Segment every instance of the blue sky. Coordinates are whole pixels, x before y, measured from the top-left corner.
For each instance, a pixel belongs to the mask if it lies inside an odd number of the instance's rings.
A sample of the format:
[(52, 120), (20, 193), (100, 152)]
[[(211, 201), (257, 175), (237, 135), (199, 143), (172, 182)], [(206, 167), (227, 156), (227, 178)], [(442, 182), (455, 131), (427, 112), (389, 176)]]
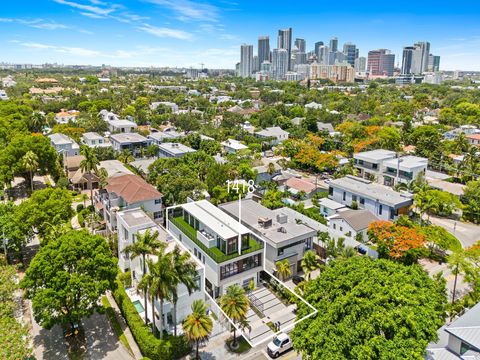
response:
[(0, 13), (0, 61), (28, 63), (54, 62), (68, 64), (108, 64), (120, 66), (188, 66), (199, 67), (202, 62), (206, 67), (231, 68), (239, 61), (240, 43), (256, 44), (258, 35), (270, 35), (272, 49), (276, 47), (276, 36), (278, 28), (293, 27), (293, 37), (306, 38), (309, 51), (317, 40), (328, 42), (332, 36), (338, 37), (340, 48), (347, 40), (358, 45), (361, 56), (366, 56), (369, 49), (390, 48), (397, 56), (397, 63), (402, 47), (425, 39), (431, 42), (431, 52), (441, 56), (441, 70), (480, 70), (480, 1), (463, 1), (423, 0), (398, 2), (374, 1), (324, 1), (218, 0), (214, 1), (170, 0), (111, 1), (107, 0), (19, 0), (2, 2)]

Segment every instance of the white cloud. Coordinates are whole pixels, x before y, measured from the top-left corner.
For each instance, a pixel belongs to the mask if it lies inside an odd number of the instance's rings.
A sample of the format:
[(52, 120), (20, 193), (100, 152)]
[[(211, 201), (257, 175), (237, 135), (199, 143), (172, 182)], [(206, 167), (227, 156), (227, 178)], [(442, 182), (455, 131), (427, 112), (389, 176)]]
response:
[(102, 54), (98, 51), (79, 47), (74, 47), (58, 46), (39, 43), (21, 43), (22, 46), (33, 49), (44, 50), (51, 50), (55, 52), (72, 55), (82, 57), (96, 57)]
[[(121, 7), (119, 5), (107, 6), (108, 4), (98, 1), (89, 2), (94, 5), (83, 4), (71, 1), (63, 0), (54, 0), (55, 2), (60, 4), (69, 6), (84, 11), (80, 14), (87, 16), (91, 16), (106, 17)], [(100, 7), (104, 5), (106, 7)]]
[(69, 26), (53, 21), (48, 21), (41, 19), (32, 19), (12, 18), (0, 18), (0, 22), (12, 23), (16, 23), (32, 27), (34, 28), (50, 30), (65, 29), (69, 28)]
[(177, 16), (179, 20), (186, 21), (192, 20), (201, 21), (218, 21), (219, 15), (219, 9), (215, 6), (208, 3), (203, 2), (196, 2), (189, 0), (145, 0), (147, 1), (169, 9), (173, 11)]
[(145, 32), (153, 35), (158, 37), (177, 38), (175, 39), (187, 40), (192, 38), (192, 34), (189, 33), (182, 30), (175, 29), (164, 27), (158, 27), (147, 24), (143, 24), (142, 26), (138, 27), (138, 29)]

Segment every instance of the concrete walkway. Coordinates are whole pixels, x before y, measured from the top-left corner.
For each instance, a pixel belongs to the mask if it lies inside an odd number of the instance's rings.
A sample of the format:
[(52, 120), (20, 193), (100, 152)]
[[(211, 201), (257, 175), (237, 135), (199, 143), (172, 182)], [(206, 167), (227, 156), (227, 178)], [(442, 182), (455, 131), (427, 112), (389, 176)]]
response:
[(470, 247), (478, 241), (480, 240), (480, 226), (470, 223), (458, 221), (452, 219), (430, 216), (430, 220), (432, 224), (437, 225), (442, 227), (458, 238), (464, 248)]
[(140, 350), (132, 334), (130, 329), (127, 325), (122, 315), (118, 306), (110, 292), (107, 292), (106, 296), (110, 304), (114, 310), (116, 317), (120, 324), (123, 330), (128, 342), (131, 349), (132, 349), (134, 358), (138, 360), (143, 358)]

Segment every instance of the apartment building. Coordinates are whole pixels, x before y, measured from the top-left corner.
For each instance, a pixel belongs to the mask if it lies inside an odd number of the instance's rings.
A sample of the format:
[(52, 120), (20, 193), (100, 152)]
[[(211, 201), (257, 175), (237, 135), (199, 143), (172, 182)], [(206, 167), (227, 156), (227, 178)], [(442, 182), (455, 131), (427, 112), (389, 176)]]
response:
[(372, 180), (376, 179), (379, 183), (383, 183), (383, 169), (382, 165), (384, 161), (396, 158), (396, 153), (393, 151), (379, 149), (376, 150), (362, 152), (354, 154), (354, 166), (359, 170), (359, 176), (365, 179)]
[(225, 293), (226, 289), (231, 285), (236, 283), (243, 287), (248, 287), (251, 281), (256, 285), (259, 280), (260, 272), (263, 268), (263, 256), (264, 244), (257, 236), (236, 220), (206, 200), (201, 200), (196, 202), (191, 202), (167, 209), (168, 216), (167, 221), (167, 229), (188, 248), (191, 253), (205, 265), (205, 276), (206, 290), (212, 297), (217, 298)]
[[(276, 272), (276, 262), (286, 259), (288, 259), (292, 271), (292, 275), (296, 275), (301, 268), (300, 263), (306, 250), (312, 249), (315, 240), (317, 235), (317, 231), (301, 222), (296, 221), (297, 217), (282, 209), (271, 210), (256, 202), (250, 199), (245, 199), (241, 201), (241, 222), (258, 237), (265, 242), (265, 269), (272, 273)], [(238, 201), (235, 201), (219, 205), (219, 208), (238, 221), (239, 215), (239, 206)]]
[(398, 216), (408, 214), (413, 203), (413, 195), (408, 193), (402, 193), (395, 191), (389, 187), (378, 184), (368, 180), (349, 175), (345, 177), (328, 181), (329, 189), (329, 198), (351, 208), (355, 203), (359, 209), (364, 209), (368, 210), (381, 220), (395, 220)]
[[(133, 283), (134, 287), (140, 282), (143, 276), (143, 261), (141, 257), (137, 257), (132, 259), (124, 252), (125, 247), (135, 242), (135, 239), (138, 234), (143, 234), (147, 231), (153, 233), (158, 232), (158, 239), (167, 245), (166, 250), (167, 253), (171, 252), (177, 247), (183, 252), (187, 251), (173, 237), (169, 235), (165, 229), (154, 221), (140, 208), (127, 209), (116, 213), (118, 232), (118, 251), (119, 267), (124, 272), (131, 269)], [(174, 326), (179, 326), (190, 313), (192, 304), (195, 300), (204, 299), (204, 270), (199, 261), (192, 256), (192, 260), (197, 264), (197, 276), (196, 281), (198, 289), (189, 295), (187, 288), (182, 283), (178, 287), (178, 294), (176, 324), (174, 324), (173, 315), (173, 304), (167, 300), (163, 303), (163, 328), (172, 331)], [(155, 322), (158, 326), (160, 310), (160, 303), (157, 299), (154, 303), (155, 313)], [(144, 302), (142, 295), (135, 293), (129, 295), (132, 301), (139, 300), (142, 306)], [(148, 318), (152, 321), (151, 303), (149, 299), (147, 310)], [(155, 262), (156, 256), (150, 254), (149, 258)]]
[(106, 186), (98, 191), (98, 193), (95, 197), (96, 208), (105, 221), (107, 229), (111, 232), (117, 231), (117, 220), (116, 213), (121, 210), (136, 208), (140, 207), (149, 214), (156, 222), (161, 223), (163, 219), (163, 213), (162, 194), (155, 188), (137, 175), (120, 173), (116, 176), (108, 178)]
[(135, 157), (140, 155), (141, 149), (146, 149), (150, 144), (149, 140), (143, 136), (137, 133), (121, 133), (115, 134), (110, 136), (110, 141), (114, 150), (117, 151), (127, 150), (131, 152)]

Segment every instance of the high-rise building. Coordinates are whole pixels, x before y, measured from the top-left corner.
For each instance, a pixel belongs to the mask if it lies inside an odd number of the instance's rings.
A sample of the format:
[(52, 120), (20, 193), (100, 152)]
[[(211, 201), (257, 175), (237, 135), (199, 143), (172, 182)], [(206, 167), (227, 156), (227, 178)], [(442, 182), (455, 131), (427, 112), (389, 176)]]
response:
[(264, 61), (270, 61), (270, 43), (269, 36), (259, 36), (258, 41), (258, 56), (260, 66)]
[(343, 49), (343, 54), (345, 55), (345, 59), (350, 65), (354, 66), (355, 62), (355, 60), (358, 56), (358, 52), (355, 44), (353, 44), (349, 42), (348, 42), (344, 44)]
[(431, 54), (429, 56), (428, 68), (427, 71), (432, 72), (438, 72), (439, 70), (440, 60), (440, 56), (436, 56)]
[(324, 42), (323, 41), (319, 41), (315, 43), (314, 52), (317, 57), (318, 60), (319, 57), (319, 50), (321, 46), (324, 46)]
[(338, 38), (336, 37), (332, 37), (330, 40), (330, 42), (329, 47), (331, 52), (337, 52), (338, 50)]
[(271, 68), (272, 74), (274, 79), (279, 80), (283, 80), (288, 70), (288, 65), (289, 61), (288, 52), (286, 49), (280, 48), (282, 49), (274, 49), (272, 52), (272, 64)]
[[(291, 61), (292, 39), (292, 28), (288, 28), (286, 29), (282, 29), (278, 31), (278, 37), (277, 48), (279, 49), (283, 49), (287, 50), (288, 64), (288, 70), (292, 69), (291, 65)], [(273, 63), (273, 59), (272, 57), (272, 61)]]
[(257, 55), (254, 55), (253, 58), (253, 69), (252, 73), (254, 73), (258, 71), (259, 71), (260, 68), (259, 59)]
[(241, 47), (240, 65), (239, 72), (240, 77), (246, 78), (251, 76), (253, 72), (253, 45), (242, 44)]
[(429, 62), (430, 46), (430, 42), (418, 42), (411, 46), (404, 47), (403, 51), (402, 62), (402, 74), (421, 74), (427, 71)]
[(295, 41), (295, 45), (299, 51), (299, 52), (304, 53), (306, 53), (306, 43), (305, 39), (300, 38), (296, 38)]
[(368, 57), (367, 70), (371, 76), (393, 76), (394, 68), (395, 55), (391, 53), (388, 49), (369, 50)]
[(319, 64), (328, 65), (330, 64), (329, 47), (323, 45), (319, 47), (319, 51), (317, 56), (317, 60)]
[(346, 82), (351, 83), (355, 81), (355, 72), (353, 68), (350, 64), (345, 62), (341, 63), (337, 63), (333, 65), (322, 65), (317, 63), (311, 64), (309, 77), (313, 80), (320, 79), (328, 79), (336, 83), (344, 83)]
[[(295, 47), (293, 51), (292, 49), (292, 56), (293, 66), (307, 63), (306, 45), (306, 41), (305, 40), (300, 38), (296, 38), (295, 41)], [(294, 51), (295, 49), (295, 53), (294, 55)]]
[(354, 63), (355, 71), (358, 72), (365, 72), (366, 70), (366, 58), (364, 57), (359, 57), (355, 59), (355, 65)]

